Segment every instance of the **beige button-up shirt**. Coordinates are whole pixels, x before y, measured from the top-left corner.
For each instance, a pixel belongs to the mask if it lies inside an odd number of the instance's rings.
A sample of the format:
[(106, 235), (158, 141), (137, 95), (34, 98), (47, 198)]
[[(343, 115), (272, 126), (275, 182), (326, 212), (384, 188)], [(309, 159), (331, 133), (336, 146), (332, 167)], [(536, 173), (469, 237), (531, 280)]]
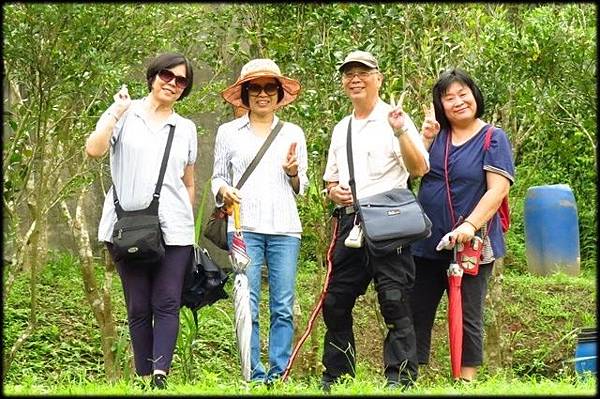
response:
[[(366, 119), (356, 120), (353, 114), (343, 118), (334, 128), (329, 149), (327, 163), (323, 179), (329, 182), (338, 181), (341, 185), (349, 187), (349, 174), (346, 145), (348, 121), (352, 122), (352, 144), (355, 181), (358, 200), (376, 194), (395, 188), (406, 188), (409, 175), (402, 158), (399, 141), (394, 135), (393, 130), (388, 121), (388, 114), (391, 109), (390, 105), (380, 99), (371, 113)], [(429, 167), (429, 157), (418, 132), (412, 120), (406, 114), (406, 123), (407, 133), (417, 148), (423, 155)]]

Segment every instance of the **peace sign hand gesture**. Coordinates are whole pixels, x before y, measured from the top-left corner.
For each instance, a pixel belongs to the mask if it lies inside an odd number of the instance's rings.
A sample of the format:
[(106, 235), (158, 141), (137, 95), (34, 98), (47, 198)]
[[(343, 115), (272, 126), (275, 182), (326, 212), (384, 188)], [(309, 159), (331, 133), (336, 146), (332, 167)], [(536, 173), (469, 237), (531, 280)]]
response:
[(439, 122), (435, 119), (435, 113), (433, 103), (431, 103), (429, 109), (424, 106), (425, 118), (421, 130), (422, 135), (428, 140), (432, 140), (438, 134), (440, 130), (440, 126)]
[(406, 120), (405, 115), (406, 115), (403, 109), (403, 101), (406, 93), (407, 92), (403, 91), (397, 104), (393, 95), (390, 95), (390, 104), (392, 108), (388, 115), (388, 121), (390, 125), (395, 131), (400, 130), (404, 130)]
[(298, 163), (296, 151), (297, 142), (292, 142), (287, 153), (285, 161), (282, 166), (283, 166), (284, 171), (289, 177), (293, 177), (297, 176), (298, 172)]

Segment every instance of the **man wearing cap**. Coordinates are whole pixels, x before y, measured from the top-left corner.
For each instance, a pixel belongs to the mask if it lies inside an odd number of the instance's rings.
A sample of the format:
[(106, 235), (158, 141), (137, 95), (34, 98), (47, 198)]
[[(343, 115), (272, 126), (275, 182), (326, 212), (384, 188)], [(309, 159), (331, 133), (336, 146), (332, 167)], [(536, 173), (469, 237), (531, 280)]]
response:
[[(308, 185), (307, 170), (307, 153), (304, 132), (299, 126), (286, 121), (278, 130), (279, 119), (275, 114), (276, 110), (294, 101), (300, 92), (301, 84), (296, 80), (283, 76), (275, 62), (269, 59), (254, 59), (244, 65), (237, 81), (221, 93), (223, 98), (234, 107), (248, 110), (239, 117), (220, 126), (217, 132), (212, 180), (212, 189), (217, 206), (231, 206), (234, 202), (240, 204), (243, 236), (251, 262), (246, 268), (250, 289), (250, 301), (252, 317), (251, 356), (251, 381), (270, 383), (282, 374), (290, 357), (293, 335), (293, 306), (297, 264), (302, 228), (296, 204), (296, 197), (303, 194)], [(268, 369), (260, 360), (259, 309), (261, 285), (261, 267), (266, 264), (268, 270), (270, 318)], [(278, 131), (270, 145), (251, 174), (240, 189), (234, 188), (272, 131)], [(234, 229), (232, 217), (228, 220), (228, 239), (230, 248)]]
[(348, 124), (351, 124), (352, 149), (356, 195), (359, 199), (399, 187), (406, 188), (409, 175), (422, 177), (429, 169), (428, 155), (414, 123), (399, 105), (393, 108), (378, 96), (383, 79), (376, 58), (367, 51), (352, 51), (338, 69), (342, 75), (342, 88), (353, 104), (353, 112), (341, 120), (334, 128), (329, 149), (326, 169), (323, 178), (327, 184), (327, 196), (335, 203), (334, 234), (328, 258), (331, 275), (323, 306), (323, 316), (326, 327), (324, 342), (322, 387), (326, 392), (343, 375), (355, 376), (355, 346), (352, 322), (352, 311), (357, 297), (364, 293), (373, 278), (382, 315), (388, 328), (383, 349), (384, 373), (389, 387), (403, 388), (411, 385), (417, 376), (416, 342), (407, 293), (414, 281), (415, 267), (409, 248), (380, 257), (368, 254), (364, 243), (360, 248), (346, 246), (345, 241), (357, 221), (350, 187), (346, 143)]

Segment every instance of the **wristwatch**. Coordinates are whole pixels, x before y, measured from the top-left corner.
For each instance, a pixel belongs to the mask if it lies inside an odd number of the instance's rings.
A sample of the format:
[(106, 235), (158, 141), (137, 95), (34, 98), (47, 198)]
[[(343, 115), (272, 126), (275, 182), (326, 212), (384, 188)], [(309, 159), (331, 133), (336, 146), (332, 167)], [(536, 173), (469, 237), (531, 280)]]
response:
[(404, 127), (399, 128), (401, 129), (393, 129), (395, 138), (396, 137), (399, 137), (404, 134), (409, 130)]

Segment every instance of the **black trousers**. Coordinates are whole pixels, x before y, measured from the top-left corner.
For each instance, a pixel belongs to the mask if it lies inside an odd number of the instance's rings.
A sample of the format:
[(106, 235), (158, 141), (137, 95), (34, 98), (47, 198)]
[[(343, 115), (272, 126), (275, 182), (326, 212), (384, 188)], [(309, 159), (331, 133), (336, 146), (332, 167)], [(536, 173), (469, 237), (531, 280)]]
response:
[[(153, 370), (170, 371), (178, 334), (181, 294), (185, 271), (191, 261), (192, 251), (192, 245), (183, 246), (165, 245), (165, 257), (159, 262), (152, 264), (130, 264), (123, 260), (116, 262), (116, 268), (120, 276), (126, 305), (129, 328), (133, 350), (136, 373), (143, 376), (152, 374)], [(106, 246), (114, 260), (114, 249), (112, 243), (106, 242)]]
[[(419, 364), (427, 364), (429, 360), (431, 344), (431, 335), (436, 312), (442, 296), (448, 288), (447, 270), (450, 262), (414, 257), (416, 268), (416, 279), (413, 290), (410, 296), (415, 330), (417, 338), (417, 351)], [(467, 367), (481, 366), (483, 359), (483, 316), (484, 304), (489, 278), (492, 271), (493, 263), (481, 264), (477, 276), (463, 274), (461, 285), (461, 290), (463, 317), (462, 366)]]
[(356, 353), (353, 326), (352, 310), (358, 296), (364, 294), (371, 280), (374, 282), (382, 315), (388, 328), (388, 332), (383, 345), (383, 359), (385, 376), (389, 381), (407, 384), (416, 380), (418, 367), (416, 353), (416, 341), (407, 294), (414, 282), (415, 267), (409, 248), (405, 247), (400, 254), (392, 253), (383, 257), (375, 257), (367, 253), (366, 247), (358, 248), (348, 248), (343, 244), (354, 223), (354, 214), (337, 216), (338, 227), (332, 257), (332, 272), (328, 290), (323, 303), (323, 316), (326, 327), (322, 362), (324, 366), (323, 381), (332, 382), (344, 374), (355, 376)]

